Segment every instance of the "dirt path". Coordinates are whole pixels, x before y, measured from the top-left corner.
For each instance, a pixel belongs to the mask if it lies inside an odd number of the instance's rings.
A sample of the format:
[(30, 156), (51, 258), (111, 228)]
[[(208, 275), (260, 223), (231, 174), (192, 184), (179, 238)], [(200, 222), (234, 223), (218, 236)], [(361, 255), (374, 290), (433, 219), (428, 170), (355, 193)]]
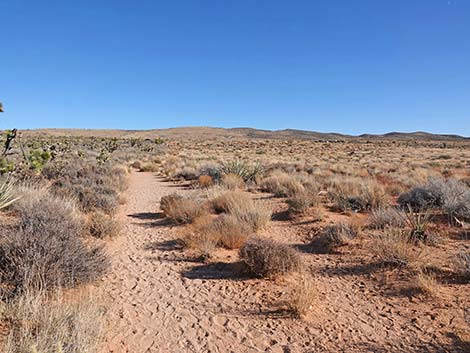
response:
[[(311, 262), (315, 273), (320, 274), (319, 286), (319, 308), (311, 323), (292, 319), (285, 310), (286, 284), (281, 281), (251, 279), (242, 276), (233, 253), (221, 253), (209, 264), (191, 261), (174, 240), (181, 229), (170, 225), (160, 213), (158, 202), (161, 197), (172, 192), (187, 192), (174, 185), (164, 182), (151, 173), (131, 173), (126, 203), (120, 211), (124, 227), (121, 237), (112, 243), (113, 267), (102, 286), (110, 306), (108, 314), (110, 330), (103, 353), (178, 352), (281, 352), (435, 352), (460, 351), (456, 349), (447, 350), (435, 344), (442, 335), (432, 322), (434, 315), (422, 316), (403, 304), (407, 299), (383, 297), (369, 282), (370, 273), (355, 264), (350, 268), (339, 258), (307, 254), (302, 255)], [(278, 231), (287, 241), (291, 226), (277, 224), (268, 229), (265, 235), (270, 237)], [(445, 321), (452, 322), (452, 316)], [(438, 313), (447, 313), (439, 309)]]

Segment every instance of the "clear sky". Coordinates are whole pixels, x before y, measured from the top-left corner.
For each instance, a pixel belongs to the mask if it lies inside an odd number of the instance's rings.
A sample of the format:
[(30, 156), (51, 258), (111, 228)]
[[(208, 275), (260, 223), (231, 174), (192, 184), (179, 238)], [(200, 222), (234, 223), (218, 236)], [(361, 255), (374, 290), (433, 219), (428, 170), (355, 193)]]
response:
[(356, 134), (421, 130), (470, 136), (470, 0), (219, 0), (127, 0), (76, 0), (44, 1), (0, 0), (0, 101), (4, 103), (5, 113), (0, 116), (0, 129), (12, 127), (25, 128), (51, 127), (106, 128), (142, 129), (202, 125), (228, 127), (246, 126), (269, 129), (291, 128)]

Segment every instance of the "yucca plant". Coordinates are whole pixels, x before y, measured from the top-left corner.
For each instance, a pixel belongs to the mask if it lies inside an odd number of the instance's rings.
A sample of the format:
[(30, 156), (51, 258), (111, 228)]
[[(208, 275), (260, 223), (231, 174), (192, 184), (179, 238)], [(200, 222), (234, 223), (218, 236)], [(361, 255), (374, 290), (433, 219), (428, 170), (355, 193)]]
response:
[(232, 174), (237, 175), (242, 178), (244, 182), (254, 181), (264, 173), (264, 168), (258, 162), (250, 166), (245, 162), (241, 160), (233, 160), (235, 161), (230, 161), (223, 164), (220, 168), (220, 174)]
[(423, 212), (414, 212), (411, 206), (408, 204), (408, 212), (406, 212), (406, 222), (410, 228), (410, 240), (417, 241), (421, 241), (426, 242), (428, 238), (427, 230), (428, 226), (431, 221), (431, 215), (429, 209), (427, 209)]
[(0, 181), (0, 210), (6, 208), (19, 199), (19, 198), (14, 196), (14, 192), (13, 185), (9, 180), (2, 180), (4, 181)]

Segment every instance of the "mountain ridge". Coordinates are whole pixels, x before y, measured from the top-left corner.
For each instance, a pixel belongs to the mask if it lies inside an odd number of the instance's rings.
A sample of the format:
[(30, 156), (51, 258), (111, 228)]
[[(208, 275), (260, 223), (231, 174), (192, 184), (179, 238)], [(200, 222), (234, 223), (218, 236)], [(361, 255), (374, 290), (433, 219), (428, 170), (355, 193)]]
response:
[(186, 127), (179, 127), (160, 129), (138, 130), (110, 129), (77, 129), (69, 128), (65, 129), (59, 128), (26, 129), (21, 131), (26, 135), (34, 135), (43, 134), (55, 136), (85, 136), (131, 138), (158, 138), (156, 137), (180, 139), (182, 138), (193, 139), (212, 139), (223, 138), (227, 139), (240, 138), (277, 139), (320, 140), (330, 141), (347, 140), (389, 140), (450, 141), (459, 142), (470, 141), (470, 137), (461, 136), (456, 134), (436, 134), (422, 131), (410, 132), (399, 132), (395, 131), (382, 134), (369, 134), (353, 135), (331, 132), (321, 132), (305, 130), (290, 129), (274, 130), (258, 129), (247, 127), (226, 128), (202, 126), (190, 126)]

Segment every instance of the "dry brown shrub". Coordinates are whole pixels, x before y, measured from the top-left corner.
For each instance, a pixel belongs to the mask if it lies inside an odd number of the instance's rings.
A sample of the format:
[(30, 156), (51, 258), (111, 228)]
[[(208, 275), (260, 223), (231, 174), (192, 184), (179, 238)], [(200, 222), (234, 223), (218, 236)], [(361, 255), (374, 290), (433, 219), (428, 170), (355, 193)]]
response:
[(239, 254), (241, 258), (255, 275), (263, 277), (267, 277), (294, 272), (300, 270), (302, 265), (300, 256), (295, 250), (287, 245), (270, 240), (256, 237), (251, 237), (240, 249)]
[(470, 251), (461, 251), (455, 258), (456, 272), (465, 277), (470, 278)]
[(251, 232), (250, 227), (244, 223), (240, 222), (240, 220), (234, 216), (229, 214), (221, 215), (214, 220), (212, 224), (212, 231), (218, 233), (218, 237), (222, 246), (228, 249), (236, 249), (241, 247), (246, 241)]
[(109, 263), (107, 257), (102, 248), (85, 243), (82, 237), (84, 230), (83, 219), (75, 207), (74, 203), (69, 200), (51, 195), (46, 189), (34, 187), (25, 187), (20, 192), (21, 198), (12, 206), (20, 214), (17, 223), (12, 226), (1, 226), (0, 231), (0, 277), (2, 281), (18, 290), (23, 290), (29, 288), (46, 288), (58, 286), (69, 287), (82, 283), (89, 282), (101, 276), (107, 270)]
[(119, 235), (121, 231), (121, 224), (116, 218), (98, 210), (90, 214), (89, 213), (88, 224), (89, 232), (93, 237), (100, 238), (115, 237)]
[(178, 194), (174, 193), (169, 195), (163, 196), (160, 201), (160, 207), (163, 212), (165, 216), (171, 219), (177, 223), (183, 224), (187, 224), (192, 222), (197, 218), (203, 215), (206, 211), (206, 210), (203, 204), (195, 199), (187, 197), (184, 197)]

